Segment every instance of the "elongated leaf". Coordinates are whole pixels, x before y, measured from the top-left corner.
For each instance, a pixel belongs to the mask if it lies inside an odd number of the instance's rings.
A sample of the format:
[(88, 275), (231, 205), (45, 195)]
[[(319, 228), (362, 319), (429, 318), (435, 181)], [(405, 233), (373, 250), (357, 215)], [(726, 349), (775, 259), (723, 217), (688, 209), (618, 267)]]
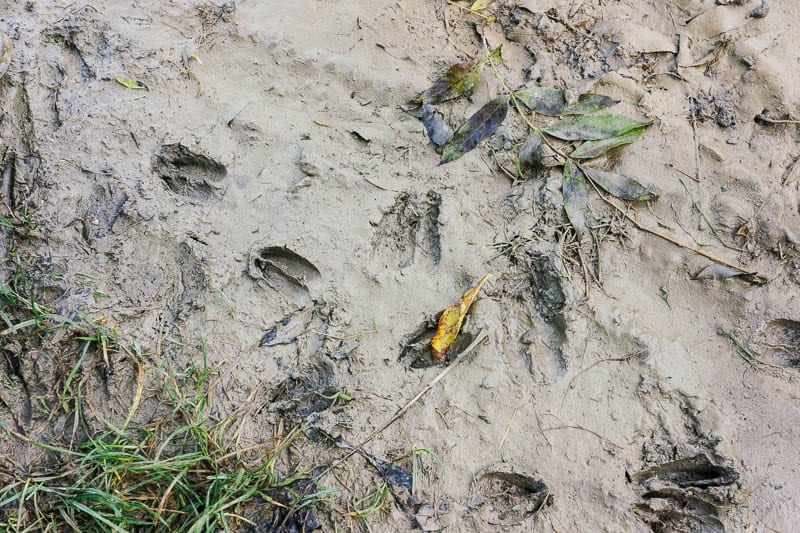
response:
[(434, 105), (468, 94), (479, 80), (482, 67), (488, 58), (501, 59), (501, 47), (497, 47), (486, 57), (456, 64), (450, 67), (432, 86), (417, 97), (416, 103), (420, 104), (424, 103)]
[(514, 97), (524, 104), (528, 108), (537, 113), (547, 116), (560, 116), (566, 107), (566, 100), (564, 91), (550, 87), (528, 87), (514, 92)]
[(452, 66), (428, 89), (421, 93), (417, 99), (417, 103), (436, 104), (459, 97), (469, 93), (480, 78), (480, 73), (482, 62), (481, 60), (474, 60), (460, 63), (458, 63)]
[(585, 141), (569, 156), (575, 159), (591, 159), (599, 156), (616, 147), (631, 143), (638, 139), (644, 131), (644, 126), (623, 135), (602, 140), (592, 141)]
[(587, 166), (581, 165), (581, 169), (587, 177), (604, 190), (614, 196), (625, 200), (634, 201), (647, 201), (655, 199), (656, 195), (632, 178), (616, 173), (603, 171)]
[(479, 290), (491, 274), (487, 273), (473, 288), (468, 291), (453, 305), (444, 310), (439, 320), (437, 331), (431, 342), (431, 346), (433, 358), (438, 361), (445, 361), (445, 354), (457, 337), (465, 317)]
[(469, 11), (479, 11), (487, 8), (488, 6), (493, 0), (475, 0), (475, 1), (469, 9), (471, 10)]
[(584, 176), (580, 170), (568, 159), (564, 164), (562, 192), (564, 207), (570, 222), (575, 230), (579, 240), (587, 233), (588, 229), (587, 225), (588, 207), (588, 193), (587, 184)]
[(508, 108), (508, 96), (501, 96), (484, 105), (481, 109), (474, 114), (457, 130), (449, 143), (444, 147), (440, 164), (444, 164), (455, 160), (471, 150), (495, 131), (507, 116)]
[(143, 83), (137, 80), (126, 80), (120, 77), (121, 76), (116, 76), (115, 80), (121, 85), (127, 88), (137, 90), (148, 90), (147, 86)]
[(591, 116), (584, 116), (560, 121), (540, 130), (547, 134), (563, 140), (602, 140), (617, 137), (651, 124), (650, 122), (644, 122), (617, 115), (595, 115)]
[(597, 94), (587, 93), (580, 96), (578, 102), (574, 105), (570, 106), (563, 110), (562, 115), (582, 115), (592, 113), (619, 103), (620, 101), (607, 96)]

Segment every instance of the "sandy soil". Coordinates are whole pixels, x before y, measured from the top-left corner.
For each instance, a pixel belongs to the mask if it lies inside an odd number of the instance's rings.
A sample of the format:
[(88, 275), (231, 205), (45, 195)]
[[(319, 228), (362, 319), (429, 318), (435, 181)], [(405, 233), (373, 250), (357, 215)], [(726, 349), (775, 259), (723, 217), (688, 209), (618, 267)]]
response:
[[(412, 449), (431, 450), (414, 454), (422, 464), (411, 498), (395, 493), (369, 521), (374, 531), (446, 528), (450, 531), (794, 531), (800, 522), (797, 373), (800, 368), (800, 128), (800, 53), (795, 45), (800, 6), (792, 0), (770, 0), (766, 17), (752, 16), (762, 1), (498, 0), (487, 9), (493, 23), (439, 0), (239, 1), (224, 6), (177, 0), (166, 2), (4, 2), (0, 27), (14, 45), (11, 66), (1, 82), (0, 150), (5, 208), (26, 207), (39, 226), (25, 238), (3, 233), (2, 252), (18, 249), (39, 257), (40, 271), (61, 274), (51, 291), (60, 311), (79, 309), (112, 322), (127, 342), (137, 341), (153, 366), (184, 361), (204, 336), (212, 363), (225, 363), (214, 385), (214, 412), (223, 414), (259, 397), (244, 432), (245, 442), (266, 442), (305, 418), (314, 430), (357, 444), (442, 372), (401, 357), (401, 342), (488, 272), (493, 273), (465, 326), (465, 335), (486, 331), (489, 338), (404, 416), (364, 447), (372, 455), (412, 470)], [(443, 167), (420, 122), (400, 109), (453, 63), (484, 54), (481, 36), (504, 47), (501, 73), (512, 88), (532, 83), (565, 88), (572, 97), (590, 89), (622, 100), (614, 112), (656, 122), (639, 141), (605, 158), (600, 165), (634, 175), (660, 198), (628, 212), (643, 225), (765, 277), (766, 283), (727, 274), (708, 259), (638, 229), (592, 195), (599, 249), (588, 259), (600, 282), (585, 278), (561, 204), (561, 175), (542, 169), (513, 182), (505, 172), (526, 133), (521, 120), (510, 119), (484, 146)], [(321, 479), (344, 503), (362, 497), (382, 481), (358, 455)], [(97, 381), (95, 403), (122, 417), (132, 394), (134, 369), (120, 352), (117, 371), (106, 383), (86, 368), (87, 379)], [(452, 127), (502, 89), (488, 70), (470, 98), (440, 106)], [(58, 435), (66, 422), (25, 416), (5, 400), (0, 413), (40, 439)], [(293, 455), (311, 469), (344, 454), (341, 449), (308, 439)], [(24, 447), (7, 441), (3, 448), (20, 465), (35, 460)], [(347, 522), (334, 512), (317, 515), (325, 531)], [(354, 399), (343, 404), (318, 399), (343, 390)], [(129, 89), (114, 79), (143, 83), (148, 90)], [(760, 356), (750, 362), (732, 339)], [(47, 390), (47, 376), (27, 374)]]

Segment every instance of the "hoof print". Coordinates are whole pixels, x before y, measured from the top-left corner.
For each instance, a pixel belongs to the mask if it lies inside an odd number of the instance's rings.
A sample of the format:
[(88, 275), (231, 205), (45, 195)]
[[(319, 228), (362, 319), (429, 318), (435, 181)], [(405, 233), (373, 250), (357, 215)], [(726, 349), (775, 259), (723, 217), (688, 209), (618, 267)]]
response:
[(160, 177), (168, 189), (179, 195), (196, 200), (203, 201), (219, 199), (223, 180), (227, 173), (225, 166), (206, 155), (195, 152), (180, 143), (162, 145), (158, 153), (154, 155), (152, 163), (153, 169)]
[(541, 480), (534, 477), (519, 473), (498, 471), (488, 471), (477, 476), (473, 484), (469, 506), (477, 509), (481, 520), (489, 525), (506, 527), (519, 526), (538, 515), (543, 509), (553, 503), (553, 497), (545, 483)]
[(300, 255), (286, 247), (257, 245), (249, 251), (248, 272), (251, 277), (257, 280), (263, 280), (267, 285), (289, 298), (306, 302), (312, 300), (312, 294), (317, 292), (322, 281), (322, 275), (315, 265)]
[(734, 468), (711, 460), (705, 453), (663, 463), (644, 469), (629, 476), (631, 481), (637, 484), (641, 503), (634, 506), (634, 512), (655, 531), (690, 531), (721, 532), (726, 530), (721, 516), (725, 509), (735, 505), (735, 497), (730, 489), (739, 479), (739, 474)]
[(406, 192), (400, 193), (395, 199), (395, 203), (386, 211), (377, 226), (373, 240), (373, 252), (384, 256), (399, 268), (405, 268), (416, 262), (420, 255), (427, 258), (434, 266), (441, 260), (440, 216), (442, 197), (431, 189), (426, 195)]

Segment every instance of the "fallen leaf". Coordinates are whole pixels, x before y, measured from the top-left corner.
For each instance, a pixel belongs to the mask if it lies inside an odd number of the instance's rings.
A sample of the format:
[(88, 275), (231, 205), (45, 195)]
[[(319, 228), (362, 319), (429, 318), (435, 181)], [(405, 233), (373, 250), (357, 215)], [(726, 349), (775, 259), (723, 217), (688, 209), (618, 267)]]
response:
[(712, 263), (691, 276), (691, 280), (722, 280), (735, 277), (744, 276), (748, 276), (748, 273), (738, 270), (716, 263)]
[(619, 146), (632, 143), (639, 138), (644, 130), (643, 127), (619, 136), (601, 140), (587, 141), (581, 144), (570, 156), (575, 159), (590, 159), (598, 157), (603, 154), (612, 149)]
[(488, 273), (472, 288), (468, 291), (453, 305), (444, 310), (439, 320), (437, 331), (431, 342), (432, 356), (437, 361), (445, 361), (445, 354), (457, 337), (465, 317), (477, 294), (481, 287), (492, 274)]
[(440, 164), (444, 164), (455, 160), (476, 147), (480, 142), (490, 136), (499, 126), (507, 116), (508, 108), (508, 96), (501, 96), (487, 103), (467, 120), (455, 133), (452, 139), (444, 148)]
[(537, 131), (532, 131), (519, 151), (519, 162), (528, 166), (536, 166), (542, 164), (542, 152), (543, 144), (541, 136)]
[(587, 184), (584, 176), (580, 170), (568, 160), (564, 163), (563, 176), (563, 183), (562, 187), (563, 203), (568, 218), (575, 231), (580, 241), (588, 230), (586, 219), (588, 211), (588, 193)]
[(491, 4), (493, 0), (475, 0), (475, 1), (469, 9), (471, 10), (469, 11), (479, 11), (487, 8), (489, 4)]
[(468, 94), (479, 80), (482, 67), (488, 58), (500, 58), (501, 48), (497, 47), (487, 57), (459, 63), (452, 66), (428, 89), (419, 95), (416, 100), (416, 104), (429, 104), (434, 105)]
[(564, 115), (582, 115), (589, 114), (614, 105), (620, 102), (620, 101), (607, 96), (591, 93), (587, 93), (580, 96), (577, 103), (564, 109), (562, 113)]
[(121, 85), (127, 88), (137, 90), (149, 90), (147, 86), (143, 83), (137, 80), (123, 80), (120, 76), (116, 76), (115, 80)]
[(655, 199), (656, 195), (638, 182), (631, 178), (618, 173), (602, 171), (588, 166), (581, 166), (580, 168), (588, 178), (604, 190), (613, 196), (630, 201), (649, 201)]
[(528, 87), (514, 92), (513, 96), (531, 110), (537, 113), (547, 116), (560, 116), (566, 107), (566, 100), (564, 91), (550, 87)]
[(540, 130), (549, 135), (564, 140), (602, 140), (620, 136), (651, 124), (651, 122), (644, 122), (617, 115), (595, 115), (591, 116), (584, 116), (560, 121)]

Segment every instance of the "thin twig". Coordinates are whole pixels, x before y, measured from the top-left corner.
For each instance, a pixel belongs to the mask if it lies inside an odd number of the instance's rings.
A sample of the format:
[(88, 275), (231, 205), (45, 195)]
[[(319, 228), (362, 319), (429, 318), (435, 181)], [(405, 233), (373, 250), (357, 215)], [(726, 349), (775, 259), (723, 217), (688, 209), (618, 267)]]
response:
[(510, 418), (509, 422), (501, 440), (497, 449), (501, 450), (507, 438), (511, 428), (513, 422), (519, 409), (517, 406), (514, 410)]
[(314, 477), (319, 479), (354, 455), (362, 452), (364, 447), (376, 437), (398, 420), (417, 402), (431, 390), (468, 355), (481, 343), (488, 337), (488, 333), (484, 329), (478, 334), (473, 342), (420, 392), (413, 398), (396, 412), (389, 420), (380, 427), (374, 431), (358, 445), (350, 450), (346, 455), (334, 462), (321, 473)]
[(677, 246), (693, 252), (710, 260), (738, 271), (753, 277), (761, 283), (769, 281), (767, 277), (754, 271), (748, 270), (738, 265), (725, 260), (692, 246), (677, 240), (654, 229), (643, 225), (599, 191), (593, 182), (589, 180), (592, 185), (603, 200), (617, 211), (638, 229), (645, 232), (660, 238)]
[(563, 426), (558, 426), (547, 428), (543, 428), (545, 432), (549, 431), (558, 430), (571, 429), (584, 431), (589, 433), (593, 435), (603, 442), (605, 442), (619, 449), (623, 447), (606, 438), (594, 431), (581, 426), (573, 425), (565, 425)]

